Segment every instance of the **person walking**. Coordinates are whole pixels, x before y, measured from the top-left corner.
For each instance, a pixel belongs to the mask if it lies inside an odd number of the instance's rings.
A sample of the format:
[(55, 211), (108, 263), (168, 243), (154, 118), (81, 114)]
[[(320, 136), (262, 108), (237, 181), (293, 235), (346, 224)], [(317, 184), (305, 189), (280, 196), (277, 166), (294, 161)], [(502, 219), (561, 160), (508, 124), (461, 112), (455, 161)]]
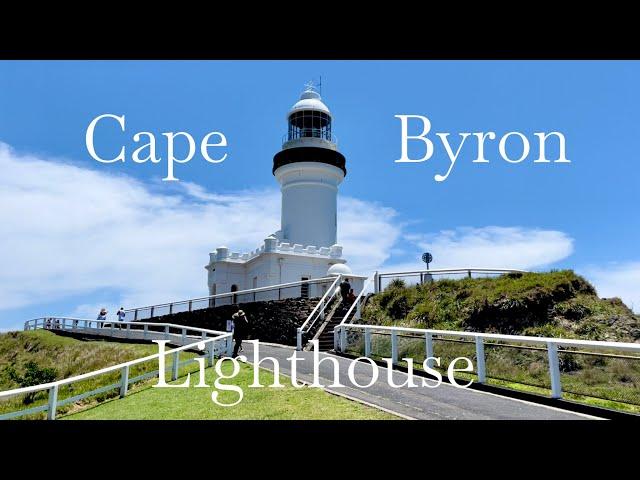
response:
[[(122, 307), (118, 310), (117, 314), (118, 320), (119, 322), (123, 322), (125, 321), (126, 313), (123, 307)], [(121, 329), (121, 325), (119, 323), (118, 328)]]
[(346, 305), (348, 304), (348, 300), (350, 289), (351, 291), (351, 286), (348, 278), (345, 278), (340, 284), (339, 286), (343, 304)]
[(351, 288), (348, 295), (347, 300), (348, 298), (348, 304), (350, 305), (354, 303), (357, 297), (356, 296), (354, 292), (353, 288)]
[(232, 315), (233, 322), (234, 326), (233, 331), (233, 338), (235, 342), (233, 353), (233, 358), (237, 357), (239, 352), (242, 347), (242, 342), (246, 337), (248, 333), (249, 327), (249, 323), (246, 315), (243, 310), (239, 310)]

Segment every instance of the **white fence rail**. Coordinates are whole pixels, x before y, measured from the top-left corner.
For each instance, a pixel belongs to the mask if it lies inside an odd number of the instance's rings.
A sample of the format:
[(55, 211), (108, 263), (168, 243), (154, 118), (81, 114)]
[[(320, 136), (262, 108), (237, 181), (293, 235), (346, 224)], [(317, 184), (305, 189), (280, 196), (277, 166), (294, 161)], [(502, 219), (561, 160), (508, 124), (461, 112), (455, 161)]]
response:
[[(546, 351), (548, 362), (548, 371), (552, 398), (562, 398), (563, 390), (562, 385), (558, 347), (579, 348), (585, 348), (594, 351), (619, 351), (640, 354), (640, 344), (634, 343), (595, 341), (571, 339), (495, 334), (458, 331), (438, 330), (353, 324), (344, 323), (334, 328), (334, 345), (336, 352), (346, 353), (349, 345), (349, 332), (359, 332), (356, 336), (361, 341), (363, 336), (362, 354), (370, 359), (372, 355), (372, 334), (383, 334), (391, 337), (391, 360), (393, 365), (398, 365), (399, 336), (405, 334), (424, 342), (425, 358), (434, 357), (434, 340), (456, 339), (463, 338), (471, 339), (475, 343), (476, 373), (478, 383), (485, 383), (488, 374), (486, 365), (485, 346), (487, 339), (503, 343), (507, 346), (517, 344), (542, 346)], [(640, 356), (632, 356), (633, 360), (640, 361)]]
[(467, 277), (471, 278), (473, 275), (482, 276), (487, 276), (514, 273), (529, 273), (524, 270), (500, 268), (469, 268), (435, 269), (429, 269), (412, 271), (394, 272), (376, 272), (374, 275), (374, 292), (378, 293), (384, 290), (386, 280), (387, 283), (395, 279), (401, 279), (410, 283), (420, 284), (433, 280), (433, 276), (456, 277), (462, 278)]
[(310, 298), (321, 297), (325, 292), (325, 287), (334, 281), (334, 277), (324, 277), (320, 278), (286, 283), (269, 286), (223, 293), (202, 297), (129, 309), (125, 310), (128, 319), (132, 317), (134, 321), (149, 319), (160, 316), (209, 308), (218, 306), (259, 301), (282, 300), (280, 299), (306, 297)]
[[(115, 322), (63, 317), (46, 317), (26, 321), (24, 330), (47, 329), (58, 331), (65, 331), (139, 340), (166, 340), (172, 344), (182, 345), (176, 348), (164, 351), (164, 356), (171, 355), (173, 360), (171, 366), (165, 367), (172, 370), (171, 379), (176, 381), (180, 367), (198, 361), (194, 359), (180, 361), (180, 353), (187, 350), (204, 351), (209, 366), (213, 365), (214, 356), (231, 355), (232, 343), (231, 333), (172, 324), (141, 322)], [(91, 372), (60, 380), (39, 385), (0, 392), (0, 400), (16, 396), (48, 390), (48, 400), (47, 404), (0, 415), (0, 420), (9, 419), (41, 412), (47, 412), (47, 419), (55, 419), (57, 408), (93, 396), (115, 389), (119, 390), (120, 397), (124, 397), (127, 393), (129, 385), (161, 374), (157, 369), (132, 378), (129, 375), (131, 367), (159, 359), (161, 355), (158, 353)], [(58, 400), (59, 387), (107, 374), (120, 371), (120, 379), (118, 383), (106, 385), (62, 400)]]

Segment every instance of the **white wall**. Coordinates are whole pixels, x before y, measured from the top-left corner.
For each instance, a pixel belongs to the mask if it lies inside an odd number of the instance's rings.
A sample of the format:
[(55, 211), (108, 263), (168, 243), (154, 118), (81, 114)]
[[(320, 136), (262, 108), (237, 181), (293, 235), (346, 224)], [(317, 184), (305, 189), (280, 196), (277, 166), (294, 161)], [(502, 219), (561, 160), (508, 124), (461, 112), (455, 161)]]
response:
[(329, 247), (337, 243), (337, 198), (338, 186), (344, 178), (344, 172), (335, 166), (317, 162), (299, 162), (282, 166), (275, 171), (275, 176), (281, 186), (282, 195), (281, 228), (283, 236), (289, 243), (322, 247)]

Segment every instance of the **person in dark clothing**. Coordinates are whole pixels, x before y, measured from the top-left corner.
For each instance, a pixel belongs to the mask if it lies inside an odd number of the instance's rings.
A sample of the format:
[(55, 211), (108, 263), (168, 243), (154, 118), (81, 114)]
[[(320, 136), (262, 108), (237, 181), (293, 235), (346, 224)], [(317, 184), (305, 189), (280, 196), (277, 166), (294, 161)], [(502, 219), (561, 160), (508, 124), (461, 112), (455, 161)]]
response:
[(233, 353), (234, 358), (238, 356), (238, 351), (241, 349), (243, 340), (247, 337), (249, 324), (245, 313), (243, 310), (239, 310), (231, 316), (234, 322), (233, 336), (235, 343)]
[(343, 304), (348, 304), (348, 299), (349, 293), (351, 289), (351, 286), (348, 278), (345, 278), (340, 284), (339, 286)]
[(348, 295), (348, 301), (349, 305), (353, 304), (357, 298), (354, 292), (353, 288), (351, 288)]

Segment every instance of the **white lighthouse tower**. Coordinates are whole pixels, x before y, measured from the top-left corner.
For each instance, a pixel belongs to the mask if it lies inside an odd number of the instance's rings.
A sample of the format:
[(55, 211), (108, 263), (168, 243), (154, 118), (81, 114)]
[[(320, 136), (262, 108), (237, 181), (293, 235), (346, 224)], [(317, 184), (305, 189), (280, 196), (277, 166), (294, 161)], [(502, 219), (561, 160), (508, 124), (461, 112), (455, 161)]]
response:
[(345, 158), (338, 150), (332, 131), (332, 117), (330, 111), (322, 101), (319, 93), (309, 86), (302, 94), (300, 100), (294, 104), (287, 115), (288, 131), (282, 150), (274, 157), (273, 173), (281, 186), (282, 200), (281, 234), (284, 241), (305, 245), (330, 246), (337, 243), (337, 199), (338, 187), (346, 175)]
[[(360, 290), (365, 277), (353, 276), (343, 257), (342, 246), (337, 243), (337, 189), (347, 174), (345, 157), (338, 151), (337, 144), (332, 132), (333, 119), (330, 111), (313, 85), (309, 84), (287, 114), (288, 131), (283, 140), (282, 149), (274, 156), (272, 172), (281, 186), (282, 198), (281, 229), (266, 237), (260, 247), (249, 253), (232, 252), (226, 247), (219, 247), (210, 254), (209, 262), (205, 267), (208, 272), (208, 286), (210, 295), (343, 274), (348, 275), (356, 293)], [(315, 296), (323, 293), (304, 289), (306, 295)]]

